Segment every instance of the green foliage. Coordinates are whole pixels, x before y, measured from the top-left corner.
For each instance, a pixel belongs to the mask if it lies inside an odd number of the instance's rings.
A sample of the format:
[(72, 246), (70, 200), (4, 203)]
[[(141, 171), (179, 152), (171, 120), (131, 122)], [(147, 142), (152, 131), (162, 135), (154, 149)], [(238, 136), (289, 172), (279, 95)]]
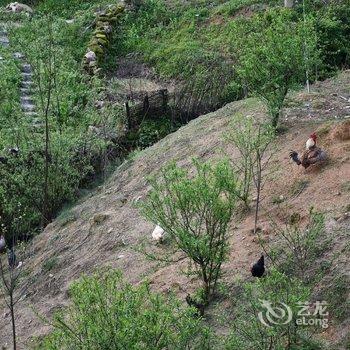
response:
[[(2, 126), (0, 130), (0, 155), (8, 158), (8, 164), (0, 164), (0, 174), (1, 222), (6, 228), (7, 239), (11, 239), (14, 235), (29, 236), (43, 223), (50, 221), (64, 204), (77, 198), (79, 187), (94, 178), (94, 174), (104, 170), (106, 153), (114, 145), (95, 134), (87, 132), (89, 125), (103, 126), (105, 130), (113, 130), (120, 121), (120, 110), (109, 106), (98, 112), (94, 107), (94, 101), (100, 98), (101, 81), (97, 79), (89, 81), (81, 69), (81, 63), (92, 29), (86, 29), (94, 17), (92, 10), (77, 15), (73, 24), (68, 24), (54, 14), (43, 15), (38, 8), (39, 15), (30, 20), (22, 20), (21, 28), (12, 28), (9, 34), (13, 50), (24, 53), (27, 61), (32, 66), (34, 86), (31, 97), (36, 104), (37, 116), (27, 116), (21, 111), (19, 103), (20, 71), (20, 62), (16, 62), (8, 49), (1, 49), (1, 55), (6, 59), (0, 62), (2, 73), (0, 79), (0, 119)], [(44, 127), (46, 111), (47, 115), (49, 141), (47, 175), (45, 174), (46, 164)], [(20, 225), (12, 225), (18, 203), (22, 205), (23, 217)], [(9, 156), (7, 149), (11, 147), (18, 147), (20, 151), (18, 156)], [(48, 188), (46, 196), (44, 192), (46, 182)]]
[(329, 303), (329, 309), (332, 310), (332, 316), (339, 322), (346, 320), (349, 316), (350, 303), (349, 294), (349, 287), (350, 279), (348, 275), (344, 274), (342, 270), (340, 270), (340, 274), (335, 276), (332, 280), (330, 285), (326, 288), (325, 288), (321, 294), (324, 299)]
[(309, 18), (306, 22), (300, 21), (289, 10), (267, 11), (262, 15), (257, 15), (258, 19), (254, 22), (244, 20), (234, 23), (235, 39), (232, 43), (232, 50), (236, 58), (235, 68), (242, 82), (252, 93), (260, 98), (266, 103), (271, 119), (271, 123), (276, 129), (278, 122), (279, 116), (285, 97), (290, 89), (300, 83), (308, 70), (317, 62), (317, 53), (313, 20)]
[(177, 249), (190, 258), (195, 267), (195, 271), (203, 283), (204, 294), (203, 298), (206, 303), (215, 291), (218, 278), (220, 277), (222, 263), (227, 259), (228, 236), (227, 227), (234, 209), (236, 200), (236, 190), (237, 184), (236, 177), (232, 169), (226, 161), (220, 163), (214, 167), (208, 163), (202, 163), (198, 161), (193, 161), (196, 173), (192, 176), (185, 170), (172, 163), (161, 170), (157, 177), (150, 180), (152, 188), (147, 199), (141, 206), (143, 215), (156, 224), (160, 225), (170, 237)]
[(138, 131), (138, 142), (137, 140), (138, 145), (141, 149), (148, 147), (152, 145), (169, 134), (173, 130), (170, 119), (167, 119), (166, 117), (159, 120), (146, 120), (142, 122)]
[(274, 130), (268, 125), (258, 125), (253, 116), (235, 115), (230, 125), (230, 131), (225, 134), (225, 139), (237, 149), (239, 153), (239, 157), (232, 162), (237, 174), (240, 174), (240, 179), (238, 193), (238, 198), (242, 200), (246, 207), (249, 208), (250, 202), (251, 188), (257, 177), (257, 170), (256, 168), (259, 164), (259, 160), (273, 140), (274, 138)]
[[(248, 283), (244, 285), (244, 293), (239, 297), (237, 310), (231, 334), (227, 340), (226, 349), (248, 349), (271, 350), (295, 349), (303, 350), (308, 348), (305, 343), (307, 338), (304, 330), (296, 325), (295, 320), (300, 309), (299, 302), (303, 303), (309, 300), (310, 294), (308, 289), (304, 287), (299, 279), (291, 279), (274, 268), (271, 268), (268, 275), (260, 279), (253, 283)], [(275, 323), (271, 323), (266, 316), (266, 309), (263, 305), (264, 301), (271, 303), (272, 308), (279, 307), (282, 309), (276, 311), (278, 317), (270, 314), (270, 316)], [(287, 322), (289, 313), (283, 304), (287, 305), (292, 312), (290, 322)], [(314, 347), (311, 349), (317, 349), (320, 347)], [(262, 318), (266, 325), (261, 322)]]
[(19, 69), (13, 60), (9, 52), (0, 46), (0, 56), (4, 59), (0, 61), (1, 76), (0, 74), (0, 121), (1, 125), (0, 132), (0, 149), (4, 148), (4, 139), (6, 139), (6, 128), (13, 128), (18, 125), (20, 112), (19, 97), (20, 73)]
[(208, 330), (201, 324), (201, 320), (193, 318), (191, 309), (182, 309), (178, 301), (171, 297), (167, 300), (159, 294), (152, 293), (146, 283), (134, 287), (123, 280), (119, 272), (110, 271), (105, 273), (83, 278), (71, 286), (70, 293), (72, 304), (67, 310), (56, 315), (53, 320), (54, 332), (44, 340), (39, 348), (47, 350), (60, 349), (84, 349), (88, 350), (105, 349), (125, 349), (132, 350), (147, 349), (151, 350), (176, 349), (210, 349), (210, 342)]
[(279, 230), (279, 234), (280, 240), (276, 246), (277, 252), (277, 257), (276, 261), (284, 272), (290, 276), (295, 276), (307, 283), (311, 283), (315, 281), (318, 272), (319, 265), (315, 265), (316, 261), (322, 254), (329, 243), (325, 236), (325, 231), (324, 214), (310, 210), (306, 226), (302, 224), (300, 215), (297, 212), (291, 215), (288, 223), (285, 228)]
[[(162, 77), (181, 80), (181, 88), (176, 92), (182, 101), (181, 110), (191, 110), (188, 96), (210, 109), (240, 98), (247, 89), (259, 96), (267, 103), (273, 124), (277, 124), (279, 114), (285, 95), (289, 89), (305, 83), (307, 70), (310, 80), (325, 77), (332, 70), (347, 66), (349, 62), (349, 43), (347, 39), (349, 28), (348, 0), (338, 3), (332, 2), (326, 6), (318, 1), (307, 2), (305, 22), (301, 5), (297, 5), (295, 10), (281, 8), (281, 1), (270, 0), (264, 3), (267, 7), (254, 0), (247, 0), (179, 2), (172, 6), (163, 1), (153, 0), (144, 0), (135, 13), (129, 12), (123, 19), (121, 28), (112, 41), (112, 50), (106, 68), (112, 68), (115, 64), (115, 56), (124, 56), (129, 53), (140, 53), (144, 60), (151, 64)], [(235, 15), (242, 9), (242, 16)]]
[[(321, 79), (328, 76), (336, 71), (337, 69), (349, 67), (350, 63), (350, 46), (348, 38), (350, 34), (350, 5), (349, 0), (341, 0), (339, 1), (330, 1), (326, 7), (322, 1), (306, 1), (306, 11), (315, 17), (315, 24), (318, 40), (317, 44), (320, 51), (322, 64), (318, 68), (317, 74)], [(300, 12), (302, 12), (302, 8), (300, 8)]]
[(43, 263), (42, 270), (45, 272), (51, 271), (53, 269), (57, 266), (58, 262), (58, 258), (54, 257), (47, 260)]

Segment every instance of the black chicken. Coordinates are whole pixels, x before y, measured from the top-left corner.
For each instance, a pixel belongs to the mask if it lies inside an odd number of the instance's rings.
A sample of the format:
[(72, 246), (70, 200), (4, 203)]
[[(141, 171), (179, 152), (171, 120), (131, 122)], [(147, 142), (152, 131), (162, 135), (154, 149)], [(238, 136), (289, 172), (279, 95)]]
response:
[(264, 255), (262, 255), (258, 261), (252, 266), (251, 271), (253, 277), (256, 277), (261, 278), (263, 275), (265, 271), (264, 260)]
[(205, 307), (204, 304), (200, 303), (199, 303), (196, 301), (188, 294), (186, 297), (186, 301), (189, 306), (197, 309), (196, 316), (200, 316), (200, 317), (204, 316), (204, 311)]

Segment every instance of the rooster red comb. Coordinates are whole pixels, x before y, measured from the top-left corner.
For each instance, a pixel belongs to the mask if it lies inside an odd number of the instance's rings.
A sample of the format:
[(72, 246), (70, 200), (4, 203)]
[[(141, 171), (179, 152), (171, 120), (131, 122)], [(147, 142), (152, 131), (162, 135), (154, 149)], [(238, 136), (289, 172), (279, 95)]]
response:
[(317, 137), (316, 133), (312, 133), (310, 136), (310, 138), (314, 140), (315, 142), (317, 138)]

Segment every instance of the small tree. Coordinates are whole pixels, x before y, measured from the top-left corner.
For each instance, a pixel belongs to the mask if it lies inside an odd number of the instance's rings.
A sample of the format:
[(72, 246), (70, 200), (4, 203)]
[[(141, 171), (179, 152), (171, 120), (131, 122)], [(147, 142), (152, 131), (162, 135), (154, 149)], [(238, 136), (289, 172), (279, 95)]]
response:
[(204, 303), (208, 303), (211, 296), (215, 291), (218, 279), (220, 276), (222, 264), (227, 256), (227, 240), (228, 236), (227, 227), (232, 215), (236, 201), (236, 189), (237, 183), (235, 174), (227, 162), (222, 162), (214, 167), (205, 162), (193, 161), (196, 173), (192, 178), (185, 169), (180, 168), (173, 163), (161, 170), (159, 175), (151, 180), (152, 189), (147, 199), (142, 205), (142, 211), (145, 217), (162, 227), (175, 243), (176, 249), (182, 252), (194, 263), (195, 271), (202, 281), (204, 291), (203, 295)]
[(238, 159), (234, 161), (234, 165), (237, 169), (237, 173), (241, 174), (241, 182), (239, 183), (237, 196), (249, 207), (249, 202), (252, 184), (254, 184), (256, 191), (255, 216), (254, 233), (257, 229), (258, 217), (261, 199), (261, 191), (265, 182), (263, 178), (265, 174), (273, 153), (271, 146), (275, 138), (274, 130), (270, 125), (257, 123), (252, 116), (248, 116), (236, 115), (233, 120), (231, 126), (231, 131), (226, 134), (226, 140), (232, 143), (238, 150), (240, 155)]
[[(8, 262), (0, 256), (0, 289), (2, 289), (4, 293), (4, 300), (11, 317), (11, 322), (13, 345), (13, 349), (16, 350), (17, 348), (16, 321), (15, 322), (16, 314), (16, 306), (26, 291), (26, 285), (22, 285), (21, 289), (18, 288), (23, 269), (18, 265), (24, 254), (24, 243), (19, 244), (17, 235), (13, 233), (9, 233), (12, 235), (5, 235), (8, 237), (7, 242), (7, 254)], [(12, 225), (19, 227), (21, 219), (21, 208), (19, 204), (17, 211), (18, 216), (14, 218)], [(7, 234), (7, 229), (0, 215), (0, 232), (3, 234)]]
[(275, 225), (275, 230), (278, 234), (279, 240), (273, 253), (276, 257), (276, 262), (283, 271), (302, 280), (306, 283), (311, 282), (310, 269), (315, 275), (315, 262), (327, 246), (327, 241), (325, 231), (324, 215), (315, 211), (311, 208), (305, 224), (302, 223), (300, 214), (296, 213), (291, 215), (285, 227), (281, 228), (280, 225)]
[[(293, 13), (286, 8), (278, 11), (274, 10), (268, 11), (255, 21), (238, 21), (236, 27), (237, 32), (232, 47), (235, 57), (235, 69), (241, 80), (243, 85), (247, 86), (250, 92), (259, 98), (266, 104), (271, 120), (271, 126), (277, 128), (281, 110), (287, 93), (291, 88), (300, 84), (304, 81), (306, 72), (310, 70), (317, 59), (318, 53), (316, 46), (316, 34), (314, 30), (312, 20), (308, 19), (304, 21), (294, 22), (292, 17)], [(305, 46), (310, 54), (305, 61)]]

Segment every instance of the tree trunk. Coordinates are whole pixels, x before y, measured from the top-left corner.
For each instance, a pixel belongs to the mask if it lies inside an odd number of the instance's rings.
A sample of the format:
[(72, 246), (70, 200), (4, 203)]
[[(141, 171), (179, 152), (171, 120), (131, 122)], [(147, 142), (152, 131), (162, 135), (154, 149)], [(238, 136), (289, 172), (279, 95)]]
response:
[(14, 304), (12, 292), (10, 294), (10, 309), (12, 325), (13, 341), (13, 349), (16, 350), (17, 346), (16, 345), (16, 330), (15, 321), (14, 308)]
[(261, 172), (262, 174), (261, 159), (259, 154), (258, 159), (258, 167), (257, 190), (257, 195), (255, 211), (254, 230), (254, 234), (258, 233), (257, 232), (257, 228), (259, 209), (260, 202), (261, 186)]

